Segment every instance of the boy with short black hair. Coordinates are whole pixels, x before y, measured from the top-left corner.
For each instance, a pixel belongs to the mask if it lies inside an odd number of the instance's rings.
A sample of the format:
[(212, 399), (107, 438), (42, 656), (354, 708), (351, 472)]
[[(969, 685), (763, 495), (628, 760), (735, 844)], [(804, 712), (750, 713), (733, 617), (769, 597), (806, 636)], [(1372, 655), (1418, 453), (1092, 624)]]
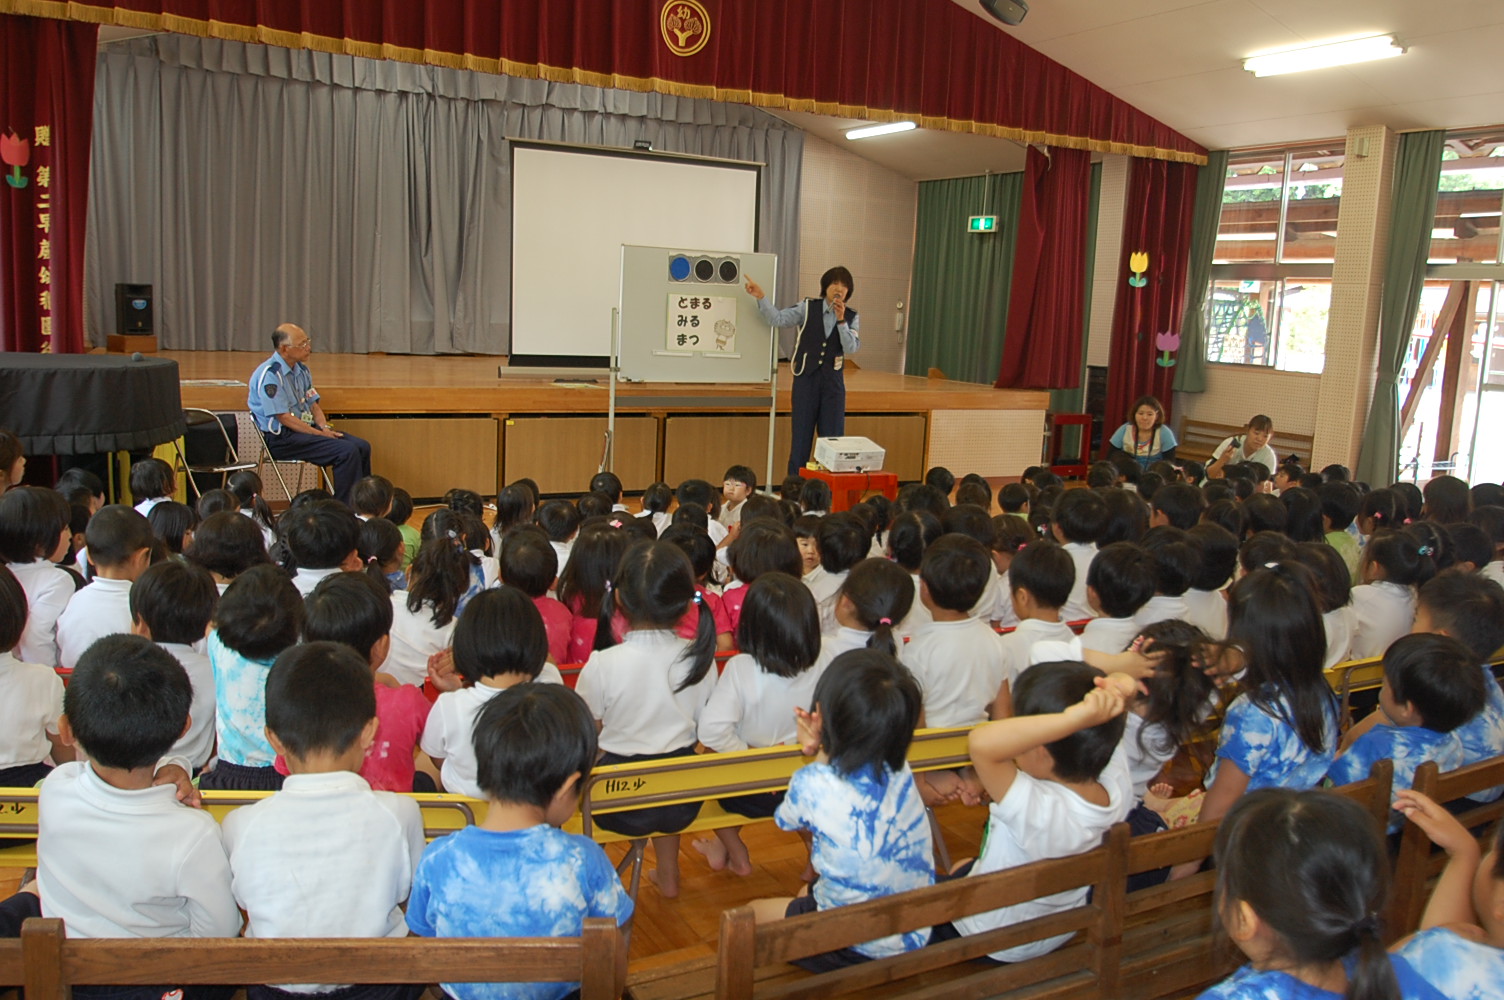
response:
[(561, 570), (568, 561), (573, 543), (583, 519), (577, 507), (565, 500), (549, 500), (539, 507), (534, 517), (535, 523), (547, 536), (556, 554), (557, 562)]
[[(1484, 682), (1485, 702), (1480, 712), (1456, 731), (1463, 748), (1463, 765), (1469, 765), (1504, 754), (1504, 694), (1488, 662), (1504, 644), (1504, 587), (1480, 576), (1455, 573), (1442, 573), (1420, 587), (1412, 633), (1438, 633), (1459, 640), (1470, 651)], [(1492, 801), (1504, 794), (1504, 786), (1470, 796), (1477, 801)]]
[(371, 475), (357, 481), (351, 491), (351, 504), (357, 518), (363, 521), (375, 517), (385, 517), (392, 509), (394, 494), (393, 484), (383, 476)]
[(1073, 588), (1075, 580), (1075, 564), (1071, 557), (1061, 546), (1045, 541), (1026, 546), (1015, 555), (1009, 568), (1008, 581), (1013, 605), (1019, 621), (1013, 632), (1003, 637), (1005, 683), (1010, 684), (1031, 664), (1034, 645), (1043, 642), (1077, 643), (1077, 637), (1063, 619), (1061, 611)]
[(1029, 512), (1031, 497), (1028, 489), (1023, 483), (1011, 483), (1003, 486), (998, 492), (997, 497), (999, 506), (1002, 513), (1013, 515), (1027, 520)]
[(1088, 468), (1086, 480), (1088, 488), (1095, 490), (1111, 488), (1117, 486), (1119, 482), (1119, 472), (1117, 467), (1113, 462), (1106, 460), (1099, 460), (1092, 463)]
[(1307, 471), (1297, 461), (1287, 461), (1282, 463), (1273, 472), (1273, 493), (1278, 494), (1288, 489), (1299, 486)]
[(1150, 501), (1151, 507), (1151, 526), (1167, 525), (1188, 531), (1197, 524), (1207, 505), (1201, 489), (1182, 483), (1171, 482), (1155, 491)]
[[(306, 642), (335, 642), (350, 648), (367, 666), (367, 677), (374, 691), (377, 728), (371, 750), (357, 766), (360, 776), (373, 788), (385, 792), (436, 791), (435, 781), (415, 767), (415, 753), (432, 705), (419, 688), (409, 684), (398, 684), (388, 675), (375, 676), (388, 656), (394, 609), (381, 583), (366, 573), (342, 573), (327, 578), (306, 598), (303, 636)], [(288, 762), (279, 760), (281, 773), (297, 773), (286, 770)]]
[[(501, 691), (485, 703), (475, 720), (473, 740), (479, 785), (489, 803), (483, 821), (435, 842), (420, 861), (407, 911), (407, 925), (417, 935), (435, 937), (574, 937), (580, 935), (586, 917), (609, 917), (624, 925), (634, 908), (605, 852), (590, 839), (558, 830), (576, 809), (582, 785), (593, 768), (597, 754), (596, 723), (581, 697), (562, 685), (524, 684)], [(444, 991), (457, 1000), (489, 1000), (499, 995), (494, 985), (444, 982)], [(549, 984), (531, 989), (519, 986), (507, 996), (563, 996), (572, 984)], [(621, 953), (613, 957), (618, 971), (617, 992), (625, 986), (625, 935)]]
[(1151, 528), (1139, 543), (1153, 558), (1156, 570), (1155, 594), (1135, 616), (1141, 629), (1155, 622), (1173, 619), (1185, 620), (1188, 609), (1185, 594), (1200, 571), (1201, 562), (1199, 548), (1187, 532), (1168, 526)]
[(102, 636), (129, 632), (131, 627), (129, 595), (133, 583), (150, 564), (154, 538), (148, 518), (132, 508), (117, 504), (104, 507), (90, 521), (86, 532), (90, 561), (96, 569), (92, 581), (74, 595), (57, 620), (58, 663), (64, 668), (73, 668), (85, 650)]
[[(1081, 854), (1098, 846), (1109, 827), (1125, 818), (1136, 803), (1123, 744), (1125, 700), (1136, 690), (1136, 681), (1120, 673), (1106, 679), (1100, 671), (1081, 662), (1060, 661), (1035, 664), (1017, 678), (1013, 696), (1014, 716), (973, 728), (968, 740), (971, 760), (992, 802), (981, 856), (956, 866), (953, 875), (979, 876), (1043, 860)], [(1089, 890), (1082, 888), (955, 920), (954, 926), (936, 930), (936, 940), (985, 932), (1066, 910), (1081, 904)], [(993, 961), (1017, 962), (1049, 953), (1072, 937), (1068, 933), (991, 954)]]
[(289, 510), (278, 523), (296, 569), (292, 581), (298, 593), (305, 597), (326, 577), (344, 571), (360, 571), (363, 567), (359, 551), (359, 523), (349, 508), (336, 500), (315, 500)]
[(841, 512), (822, 517), (814, 532), (821, 565), (805, 574), (803, 581), (815, 597), (820, 616), (822, 635), (834, 635), (839, 627), (835, 617), (835, 609), (841, 586), (851, 568), (868, 555), (869, 543), (863, 525), (852, 514)]
[(924, 478), (924, 484), (932, 487), (939, 491), (948, 500), (956, 482), (954, 474), (944, 466), (934, 466), (927, 471)]
[(558, 664), (567, 663), (573, 618), (567, 607), (549, 593), (554, 589), (560, 566), (556, 553), (543, 532), (535, 527), (525, 526), (511, 530), (503, 537), (499, 557), (501, 582), (516, 586), (531, 598), (542, 617), (548, 637), (549, 659)]
[(1061, 610), (1062, 619), (1068, 622), (1093, 618), (1094, 613), (1087, 600), (1086, 579), (1089, 567), (1097, 552), (1097, 542), (1106, 526), (1108, 515), (1107, 507), (1100, 495), (1093, 490), (1067, 490), (1055, 504), (1051, 517), (1051, 529), (1053, 536), (1071, 558), (1075, 568), (1074, 582), (1069, 596)]
[(1342, 558), (1352, 578), (1357, 578), (1360, 553), (1357, 540), (1349, 529), (1353, 524), (1360, 509), (1361, 499), (1357, 489), (1347, 482), (1334, 480), (1325, 483), (1317, 490), (1326, 542), (1334, 548)]
[(1129, 542), (1114, 542), (1100, 549), (1087, 574), (1088, 600), (1101, 617), (1092, 618), (1079, 636), (1083, 648), (1113, 654), (1122, 653), (1141, 631), (1135, 615), (1154, 596), (1156, 573), (1153, 557), (1136, 544)]
[(624, 511), (628, 509), (621, 503), (623, 489), (623, 485), (620, 479), (614, 472), (604, 471), (597, 473), (590, 481), (589, 488), (590, 492), (604, 494), (611, 500), (611, 511)]
[(1232, 532), (1218, 524), (1209, 521), (1196, 524), (1186, 532), (1200, 552), (1199, 568), (1184, 596), (1187, 612), (1184, 620), (1200, 628), (1211, 640), (1220, 641), (1226, 637), (1228, 622), (1228, 608), (1225, 590), (1237, 567), (1239, 544)]
[(1205, 478), (1205, 467), (1203, 463), (1193, 460), (1177, 460), (1181, 475), (1181, 481), (1192, 486), (1199, 486)]
[[(1436, 634), (1410, 634), (1397, 639), (1383, 655), (1384, 678), (1377, 709), (1344, 736), (1339, 754), (1326, 775), (1335, 786), (1365, 780), (1376, 761), (1391, 760), (1394, 766), (1394, 790), (1412, 787), (1416, 768), (1431, 760), (1443, 771), (1452, 770), (1464, 764), (1464, 751), (1456, 730), (1479, 714), (1486, 700), (1484, 682), (1468, 648), (1454, 638)], [(1389, 827), (1391, 834), (1403, 827), (1404, 817), (1392, 812)]]
[(730, 467), (725, 473), (723, 483), (723, 504), (718, 519), (723, 526), (729, 527), (740, 523), (743, 507), (747, 499), (757, 490), (757, 480), (755, 472), (749, 466), (738, 464)]
[[(424, 846), (424, 826), (415, 800), (388, 792), (374, 791), (356, 772), (375, 740), (378, 723), (369, 667), (351, 648), (337, 642), (318, 641), (288, 648), (276, 659), (267, 678), (266, 721), (269, 741), (287, 763), (289, 772), (281, 791), (229, 814), (222, 824), (236, 902), (247, 912), (246, 938), (359, 938), (406, 937), (407, 929), (402, 909)], [(326, 996), (338, 990), (339, 1000), (415, 998), (424, 987), (318, 985), (290, 987), (249, 986), (247, 1000)]]
[(207, 656), (194, 647), (203, 642), (220, 598), (211, 574), (200, 566), (176, 560), (167, 560), (147, 568), (129, 591), (130, 632), (150, 640), (174, 657), (187, 673), (192, 687), (189, 728), (168, 752), (167, 763), (176, 763), (192, 776), (208, 762), (214, 751), (216, 699), (213, 669)]
[[(192, 688), (187, 674), (171, 655), (139, 635), (109, 635), (94, 643), (79, 659), (64, 697), (64, 714), (59, 726), (65, 741), (76, 744), (89, 759), (58, 765), (40, 791), (37, 883), (44, 915), (65, 919), (70, 938), (234, 937), (240, 929), (240, 917), (230, 887), (230, 872), (219, 826), (208, 812), (179, 805), (172, 785), (153, 785), (155, 765), (188, 728)], [(164, 995), (172, 986), (153, 988), (149, 995)]]

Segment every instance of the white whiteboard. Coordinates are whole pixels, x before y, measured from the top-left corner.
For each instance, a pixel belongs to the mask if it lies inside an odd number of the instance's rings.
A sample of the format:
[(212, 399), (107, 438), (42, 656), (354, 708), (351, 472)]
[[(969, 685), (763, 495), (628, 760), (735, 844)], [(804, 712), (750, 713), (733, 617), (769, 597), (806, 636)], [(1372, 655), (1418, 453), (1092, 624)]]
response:
[(593, 147), (513, 143), (512, 160), (512, 356), (555, 364), (570, 358), (605, 359), (610, 353), (611, 309), (617, 305), (622, 244), (667, 247), (719, 247), (750, 252), (755, 249), (760, 166), (756, 164)]

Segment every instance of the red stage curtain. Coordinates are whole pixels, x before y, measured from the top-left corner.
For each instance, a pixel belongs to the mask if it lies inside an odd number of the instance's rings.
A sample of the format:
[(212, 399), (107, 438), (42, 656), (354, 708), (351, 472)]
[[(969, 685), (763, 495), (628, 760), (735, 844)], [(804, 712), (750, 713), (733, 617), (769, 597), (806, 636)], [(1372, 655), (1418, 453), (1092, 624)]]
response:
[(949, 0), (677, 0), (271, 0), (0, 0), (0, 12), (18, 11), (95, 22), (564, 81), (878, 120), (912, 118), (925, 127), (1000, 136), (1024, 142), (1200, 163), (1205, 149)]
[(1047, 153), (1031, 145), (1027, 155), (1005, 339), (996, 388), (1070, 389), (1080, 385), (1085, 277), (1084, 266), (1091, 186), (1091, 158), (1085, 150), (1054, 148)]
[(0, 191), (0, 345), (7, 351), (84, 351), (83, 277), (97, 26), (31, 17), (0, 16), (0, 156), (6, 180)]
[[(1131, 164), (1127, 190), (1121, 269), (1115, 303), (1104, 419), (1103, 449), (1105, 454), (1108, 435), (1129, 417), (1128, 408), (1141, 395), (1156, 395), (1169, 415), (1174, 369), (1157, 364), (1162, 354), (1156, 343), (1157, 333), (1179, 333), (1183, 313), (1196, 189), (1196, 169), (1190, 165), (1134, 158)], [(1130, 285), (1130, 255), (1139, 251), (1148, 254), (1144, 288)]]

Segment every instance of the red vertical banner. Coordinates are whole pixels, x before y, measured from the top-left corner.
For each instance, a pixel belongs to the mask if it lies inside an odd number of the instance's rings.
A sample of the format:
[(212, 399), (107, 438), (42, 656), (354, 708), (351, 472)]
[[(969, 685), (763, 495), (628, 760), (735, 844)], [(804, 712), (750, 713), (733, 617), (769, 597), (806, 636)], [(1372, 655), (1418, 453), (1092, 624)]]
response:
[(93, 24), (0, 14), (0, 189), (0, 347), (7, 351), (84, 352), (83, 284), (97, 29)]

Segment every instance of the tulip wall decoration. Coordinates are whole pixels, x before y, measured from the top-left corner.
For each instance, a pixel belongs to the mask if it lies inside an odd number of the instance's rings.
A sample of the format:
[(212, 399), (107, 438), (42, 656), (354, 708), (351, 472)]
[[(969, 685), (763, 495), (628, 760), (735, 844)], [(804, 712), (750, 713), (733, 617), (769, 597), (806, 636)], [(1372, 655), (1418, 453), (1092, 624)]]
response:
[(1161, 332), (1156, 335), (1155, 343), (1157, 348), (1161, 353), (1156, 362), (1161, 367), (1173, 367), (1177, 361), (1171, 356), (1180, 346), (1180, 334), (1173, 332)]
[(30, 150), (30, 141), (18, 138), (13, 131), (0, 137), (0, 160), (12, 167), (4, 179), (13, 188), (25, 188), (30, 181), (21, 173), (21, 168), (29, 162)]
[(1130, 268), (1132, 275), (1129, 279), (1129, 283), (1132, 287), (1141, 288), (1146, 286), (1147, 280), (1143, 273), (1148, 269), (1149, 259), (1148, 254), (1142, 250), (1130, 254)]

